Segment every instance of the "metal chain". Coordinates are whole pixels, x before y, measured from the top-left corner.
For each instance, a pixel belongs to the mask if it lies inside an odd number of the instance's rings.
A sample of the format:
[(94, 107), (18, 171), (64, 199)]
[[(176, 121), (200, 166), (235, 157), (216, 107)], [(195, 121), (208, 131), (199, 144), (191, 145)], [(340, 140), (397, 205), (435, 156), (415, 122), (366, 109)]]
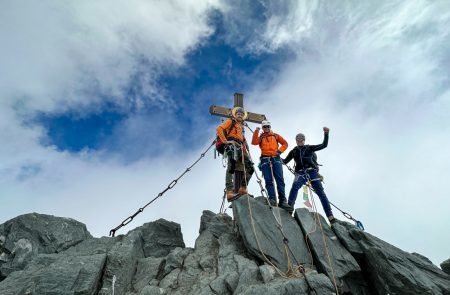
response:
[(118, 230), (122, 227), (127, 225), (128, 224), (139, 214), (148, 206), (154, 202), (154, 201), (163, 196), (164, 193), (173, 188), (182, 177), (188, 172), (200, 161), (216, 142), (216, 140), (214, 140), (211, 145), (207, 148), (193, 164), (187, 168), (186, 169), (179, 177), (170, 182), (168, 186), (153, 199), (144, 206), (138, 209), (135, 213), (124, 220), (123, 219), (122, 223), (113, 229), (110, 230), (110, 236), (114, 237), (117, 230)]
[(225, 207), (226, 192), (226, 188), (225, 187), (224, 192), (222, 202), (219, 212), (222, 214), (225, 214), (227, 209)]

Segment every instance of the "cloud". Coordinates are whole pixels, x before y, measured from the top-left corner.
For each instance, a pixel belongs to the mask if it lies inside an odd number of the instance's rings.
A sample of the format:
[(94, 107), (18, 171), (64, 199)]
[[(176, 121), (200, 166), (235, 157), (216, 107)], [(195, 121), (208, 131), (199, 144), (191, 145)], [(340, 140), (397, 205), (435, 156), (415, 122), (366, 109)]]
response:
[[(7, 74), (0, 81), (1, 96), (10, 103), (22, 100), (25, 106), (33, 110), (51, 111), (62, 110), (75, 106), (91, 107), (105, 100), (110, 100), (120, 105), (139, 104), (142, 100), (159, 101), (167, 99), (155, 85), (155, 78), (163, 67), (168, 68), (183, 64), (184, 54), (213, 32), (207, 23), (208, 11), (218, 5), (216, 1), (147, 1), (135, 0), (126, 2), (116, 1), (79, 1), (75, 3), (57, 3), (50, 1), (44, 1), (36, 5), (19, 1), (9, 2), (2, 12), (0, 33), (3, 45), (0, 51), (0, 63)], [(139, 87), (139, 97), (128, 97), (130, 84)]]

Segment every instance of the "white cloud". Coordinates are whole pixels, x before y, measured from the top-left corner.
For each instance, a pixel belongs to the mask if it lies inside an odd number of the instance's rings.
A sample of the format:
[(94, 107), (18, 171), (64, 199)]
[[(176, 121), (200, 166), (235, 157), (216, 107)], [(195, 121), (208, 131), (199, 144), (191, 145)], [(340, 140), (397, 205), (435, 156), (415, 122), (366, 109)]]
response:
[[(119, 1), (79, 1), (72, 3), (62, 3), (51, 1), (42, 1), (36, 4), (25, 1), (9, 1), (2, 9), (0, 20), (0, 36), (2, 36), (2, 46), (0, 50), (0, 64), (5, 74), (0, 81), (0, 95), (3, 101), (16, 101), (20, 99), (26, 101), (25, 105), (33, 110), (53, 111), (75, 106), (89, 106), (107, 98), (119, 104), (139, 103), (139, 99), (150, 100), (161, 100), (161, 96), (156, 88), (154, 78), (161, 67), (172, 67), (182, 63), (184, 54), (212, 32), (207, 23), (207, 10), (218, 5), (216, 1), (149, 1), (136, 0), (127, 2)], [(127, 97), (127, 88), (133, 79), (137, 79), (138, 86), (142, 87), (141, 96), (136, 101)]]

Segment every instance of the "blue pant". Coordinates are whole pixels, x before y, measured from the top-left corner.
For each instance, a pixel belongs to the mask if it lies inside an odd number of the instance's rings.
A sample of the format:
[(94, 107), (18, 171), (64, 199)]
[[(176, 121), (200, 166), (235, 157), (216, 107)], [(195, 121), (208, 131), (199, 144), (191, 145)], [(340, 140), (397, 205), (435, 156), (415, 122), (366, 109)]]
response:
[[(266, 189), (268, 193), (269, 199), (276, 201), (276, 197), (275, 192), (274, 183), (273, 179), (275, 179), (277, 187), (277, 190), (279, 198), (279, 202), (281, 203), (286, 200), (285, 193), (285, 185), (283, 175), (283, 170), (282, 163), (280, 157), (265, 157), (261, 159), (260, 167), (265, 181)], [(271, 175), (273, 170), (273, 176)]]
[(320, 176), (316, 169), (310, 169), (306, 171), (307, 175), (303, 172), (295, 174), (295, 178), (291, 189), (289, 194), (288, 205), (294, 206), (297, 197), (298, 191), (307, 181), (308, 177), (314, 190), (317, 195), (318, 195), (325, 213), (327, 217), (333, 215), (331, 208), (323, 187), (321, 183)]

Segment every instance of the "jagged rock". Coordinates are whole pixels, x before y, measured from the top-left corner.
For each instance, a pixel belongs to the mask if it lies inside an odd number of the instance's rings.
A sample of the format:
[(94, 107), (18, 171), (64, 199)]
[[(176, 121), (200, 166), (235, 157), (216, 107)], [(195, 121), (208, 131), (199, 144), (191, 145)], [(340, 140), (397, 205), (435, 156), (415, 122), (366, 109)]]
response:
[(354, 229), (350, 231), (350, 235), (360, 246), (364, 250), (365, 260), (371, 280), (375, 287), (377, 294), (441, 294), (450, 294), (450, 276), (445, 273), (426, 259), (403, 251), (365, 232)]
[(350, 235), (349, 230), (357, 229), (355, 225), (342, 221), (338, 220), (333, 224), (332, 228), (334, 232), (339, 239), (343, 245), (352, 255), (359, 262), (361, 262), (364, 256), (364, 252), (358, 243), (358, 242), (353, 239)]
[(276, 272), (274, 268), (272, 266), (268, 265), (263, 265), (259, 267), (259, 270), (261, 274), (264, 283), (267, 283), (274, 279)]
[[(312, 260), (307, 248), (303, 234), (299, 226), (293, 218), (284, 210), (277, 208), (271, 209), (265, 202), (256, 200), (248, 196), (244, 196), (233, 202), (233, 211), (240, 234), (249, 253), (257, 257), (262, 261), (268, 262), (267, 259), (283, 272), (288, 271), (289, 261), (295, 264), (312, 264)], [(284, 237), (278, 225), (282, 224), (282, 230), (288, 241), (290, 252), (288, 250), (289, 260), (285, 251)]]
[[(254, 245), (245, 243), (245, 235), (252, 235), (251, 223), (247, 223), (247, 233), (238, 221), (236, 227), (231, 217), (225, 214), (215, 214), (209, 211), (204, 211), (201, 219), (200, 234), (195, 243), (195, 248), (185, 248), (179, 225), (163, 220), (148, 223), (131, 231), (126, 236), (95, 238), (89, 237), (68, 248), (60, 247), (57, 254), (37, 254), (23, 269), (10, 273), (0, 284), (0, 295), (27, 294), (112, 294), (113, 277), (115, 294), (133, 295), (236, 294), (332, 294), (337, 293), (322, 262), (325, 255), (316, 244), (323, 244), (322, 235), (309, 234), (309, 241), (313, 247), (315, 263), (324, 274), (319, 274), (306, 265), (302, 272), (291, 268), (287, 273), (270, 265), (273, 257), (265, 265), (263, 259), (256, 257)], [(371, 280), (370, 285), (376, 294), (450, 294), (448, 288), (449, 276), (436, 267), (425, 257), (416, 253), (408, 254), (343, 222), (332, 225), (342, 244), (334, 236), (328, 225), (323, 228), (336, 276), (342, 275), (344, 267), (354, 267), (352, 260), (340, 252), (343, 244), (358, 257), (358, 261), (367, 269), (366, 278)], [(256, 228), (267, 226), (281, 235), (265, 202), (243, 198), (246, 202), (250, 201)], [(300, 235), (303, 242), (303, 232), (296, 220), (284, 212), (274, 210), (291, 245), (295, 243), (295, 235)], [(346, 275), (337, 282), (343, 281), (353, 294), (366, 294), (367, 290), (358, 285), (365, 282), (361, 275), (356, 283), (354, 274), (362, 274), (348, 270)], [(12, 257), (5, 245), (7, 240), (6, 236), (0, 236), (0, 263)], [(238, 219), (251, 221), (247, 208), (237, 200), (233, 204), (240, 214)], [(304, 230), (313, 225), (308, 213), (301, 218), (298, 210), (297, 217)], [(26, 250), (34, 244), (16, 240), (18, 248)], [(267, 240), (278, 241), (279, 237), (271, 236), (272, 232), (264, 232)], [(273, 221), (264, 223), (263, 218), (269, 218)], [(278, 250), (282, 253), (287, 249), (283, 246)], [(0, 230), (4, 232), (5, 226), (0, 224)], [(13, 252), (19, 256), (20, 250)], [(290, 260), (295, 260), (293, 255)]]
[(76, 255), (80, 256), (98, 254), (107, 254), (124, 236), (120, 236), (111, 238), (110, 237), (92, 238), (85, 240), (77, 245), (70, 248), (63, 252), (63, 253), (71, 255)]
[(106, 259), (106, 254), (99, 254), (84, 256), (53, 254), (39, 254), (28, 264), (24, 270), (14, 272), (0, 283), (0, 295), (35, 294), (52, 294), (71, 295), (75, 294), (86, 295), (97, 294), (102, 272)]
[[(133, 280), (133, 287), (135, 290), (139, 290), (143, 289), (147, 286), (152, 284), (152, 281), (161, 277), (164, 270), (164, 266), (165, 260), (164, 258), (150, 257), (138, 259), (136, 273)], [(146, 291), (147, 293), (150, 291)]]
[(108, 258), (103, 277), (103, 282), (102, 287), (99, 293), (100, 295), (112, 294), (113, 280), (116, 294), (125, 294), (127, 290), (131, 287), (138, 260), (144, 257), (143, 248), (143, 230), (144, 226), (130, 232), (125, 236), (118, 236), (119, 240), (108, 253)]
[(193, 249), (189, 248), (183, 248), (185, 249), (179, 248), (175, 248), (166, 258), (166, 260), (163, 273), (164, 276), (171, 272), (173, 269), (177, 268), (181, 268), (183, 267), (183, 263), (186, 257), (193, 252)]
[(243, 292), (238, 294), (247, 295), (277, 295), (282, 294), (286, 295), (309, 294), (335, 294), (334, 288), (331, 282), (328, 277), (323, 274), (316, 274), (307, 275), (306, 280), (303, 278), (295, 278), (284, 280), (281, 279), (273, 281), (269, 283), (258, 285), (253, 285), (246, 288)]
[(309, 244), (313, 254), (315, 263), (320, 271), (326, 274), (331, 280), (335, 279), (339, 289), (345, 292), (350, 291), (356, 294), (370, 294), (368, 285), (365, 281), (360, 267), (354, 258), (340, 242), (330, 227), (322, 216), (316, 213), (311, 213), (305, 208), (295, 210), (295, 217), (298, 221), (308, 239)]
[(163, 257), (169, 254), (170, 251), (178, 247), (185, 248), (185, 244), (184, 243), (180, 225), (174, 222), (172, 222), (162, 219), (160, 219), (153, 222), (147, 223), (140, 227), (134, 230), (141, 230), (144, 244), (143, 248), (145, 257)]
[(237, 287), (235, 291), (238, 295), (247, 289), (249, 285), (255, 285), (262, 282), (262, 278), (259, 271), (257, 264), (253, 261), (239, 255), (234, 256), (238, 269), (239, 279)]
[(450, 258), (446, 260), (440, 264), (442, 270), (446, 273), (450, 275)]
[(167, 294), (163, 288), (161, 288), (154, 286), (146, 286), (140, 291), (139, 295), (163, 295)]
[(23, 269), (32, 258), (38, 254), (48, 254), (61, 252), (87, 239), (92, 237), (84, 224), (72, 219), (34, 213), (30, 213), (16, 217), (0, 225), (0, 280), (15, 271)]

